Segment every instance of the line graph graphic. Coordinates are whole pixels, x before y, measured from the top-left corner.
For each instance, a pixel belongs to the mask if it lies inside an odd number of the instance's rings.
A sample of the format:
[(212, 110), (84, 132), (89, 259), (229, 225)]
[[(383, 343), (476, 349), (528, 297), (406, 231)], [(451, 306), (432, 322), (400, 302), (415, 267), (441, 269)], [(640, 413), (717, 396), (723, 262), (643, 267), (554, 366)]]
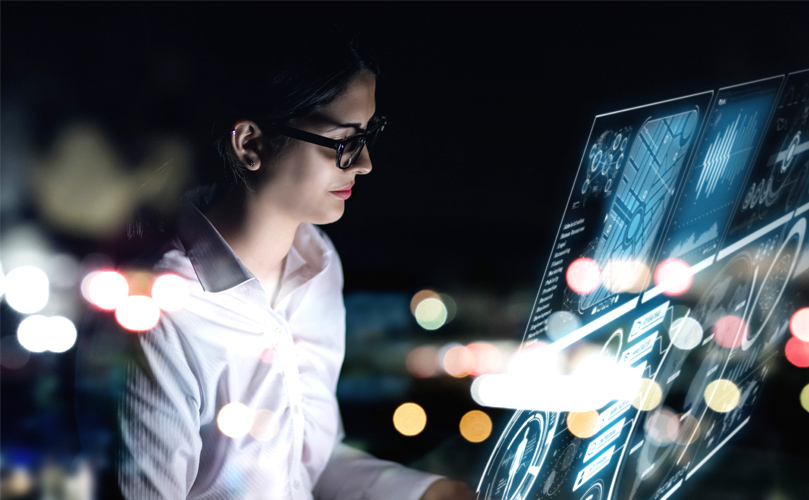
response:
[[(751, 116), (740, 113), (721, 135), (717, 134), (716, 138), (709, 148), (702, 166), (702, 170), (696, 188), (696, 196), (698, 200), (701, 194), (709, 198), (720, 182), (727, 182), (739, 174), (740, 167), (744, 166), (746, 160), (754, 146), (754, 140), (760, 129), (759, 116), (757, 112)], [(741, 148), (734, 149), (738, 139)]]

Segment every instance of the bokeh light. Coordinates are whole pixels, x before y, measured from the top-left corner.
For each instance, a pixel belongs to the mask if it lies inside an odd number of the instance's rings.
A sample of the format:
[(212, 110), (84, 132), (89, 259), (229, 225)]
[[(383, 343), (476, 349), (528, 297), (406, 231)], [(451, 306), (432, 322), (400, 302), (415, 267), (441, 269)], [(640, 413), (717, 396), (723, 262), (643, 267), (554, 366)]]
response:
[(249, 431), (250, 435), (257, 440), (262, 441), (268, 441), (275, 437), (278, 433), (280, 428), (280, 422), (273, 411), (266, 409), (259, 409), (252, 414), (252, 422)]
[(492, 422), (489, 416), (485, 413), (479, 410), (471, 410), (464, 415), (461, 420), (459, 426), (462, 435), (468, 442), (477, 443), (484, 441), (491, 435), (492, 427)]
[(734, 315), (727, 315), (718, 319), (712, 328), (715, 342), (719, 345), (726, 348), (732, 348), (740, 346), (747, 337), (747, 325), (742, 318)]
[(48, 350), (58, 353), (65, 352), (74, 346), (77, 338), (77, 331), (75, 325), (70, 319), (60, 316), (48, 318), (48, 323), (49, 331), (47, 335), (47, 339)]
[(415, 312), (415, 318), (418, 324), (423, 328), (427, 330), (436, 330), (445, 324), (448, 316), (447, 308), (440, 299), (431, 297), (423, 300), (417, 305)]
[(35, 266), (23, 266), (13, 269), (5, 278), (5, 297), (7, 304), (17, 311), (24, 314), (32, 314), (41, 311), (47, 304), (49, 297), (49, 281), (45, 272)]
[(49, 317), (40, 315), (33, 315), (22, 320), (18, 326), (17, 331), (18, 343), (30, 352), (43, 352), (48, 350), (48, 334), (50, 327)]
[(449, 349), (442, 349), (440, 354), (442, 367), (446, 373), (454, 377), (461, 378), (470, 374), (475, 368), (475, 357), (471, 350), (465, 346), (458, 344), (448, 344)]
[(800, 403), (802, 407), (805, 411), (809, 412), (809, 384), (807, 384), (802, 390), (800, 394)]
[(704, 392), (704, 397), (707, 405), (714, 411), (721, 413), (725, 413), (731, 411), (737, 407), (740, 401), (741, 393), (738, 387), (732, 381), (724, 379), (717, 379), (708, 384)]
[(156, 326), (160, 319), (160, 309), (151, 297), (139, 295), (133, 295), (125, 298), (123, 302), (118, 306), (115, 312), (116, 319), (121, 326), (126, 329), (132, 331), (146, 331)]
[(454, 299), (450, 296), (442, 293), (443, 294), (439, 294), (439, 298), (444, 304), (447, 310), (447, 315), (446, 324), (453, 320), (456, 314), (457, 310), (457, 305)]
[(580, 295), (588, 295), (597, 289), (601, 280), (601, 270), (598, 265), (594, 260), (583, 257), (573, 261), (568, 268), (566, 275), (567, 286), (576, 293)]
[(577, 437), (584, 439), (591, 437), (598, 431), (598, 422), (599, 414), (595, 409), (583, 412), (568, 412), (566, 421), (569, 431)]
[(551, 340), (556, 341), (578, 329), (583, 324), (580, 318), (577, 314), (567, 311), (558, 311), (553, 313), (548, 317), (547, 328), (547, 335)]
[(503, 359), (501, 352), (497, 347), (491, 344), (482, 342), (477, 342), (468, 344), (467, 348), (472, 354), (474, 359), (472, 368), (469, 373), (474, 376), (478, 376), (484, 374), (496, 373), (500, 371)]
[(412, 298), (410, 304), (411, 313), (416, 317), (416, 309), (419, 304), (424, 300), (428, 298), (433, 298), (438, 300), (442, 300), (440, 294), (432, 290), (427, 289), (417, 292)]
[(670, 444), (679, 432), (679, 419), (669, 408), (661, 407), (650, 412), (645, 420), (644, 427), (645, 436), (649, 441), (657, 446), (664, 446)]
[(422, 432), (426, 425), (427, 418), (426, 413), (421, 406), (415, 403), (409, 402), (401, 405), (396, 409), (393, 415), (393, 422), (394, 426), (398, 432), (406, 436), (414, 436)]
[(129, 285), (125, 277), (121, 274), (115, 271), (91, 272), (82, 283), (87, 282), (87, 289), (86, 298), (93, 304), (101, 309), (108, 310), (113, 310), (123, 303), (129, 293)]
[(672, 422), (668, 429), (669, 437), (677, 444), (681, 446), (687, 446), (694, 443), (698, 439), (700, 432), (699, 422), (697, 418), (687, 413), (683, 414), (679, 414)]
[(165, 311), (176, 311), (183, 308), (186, 304), (190, 296), (190, 289), (186, 280), (178, 275), (172, 274), (166, 274), (157, 278), (152, 286), (151, 295), (157, 304), (159, 308)]
[(413, 349), (408, 353), (405, 362), (408, 373), (417, 378), (428, 378), (436, 375), (439, 369), (437, 357), (438, 351), (432, 347), (424, 346), (420, 346)]
[(690, 287), (693, 281), (693, 277), (689, 265), (683, 261), (678, 259), (666, 259), (657, 266), (654, 275), (654, 281), (656, 285), (661, 287), (664, 294), (672, 296), (680, 295), (686, 292)]
[(787, 340), (785, 350), (785, 354), (788, 361), (795, 366), (801, 368), (805, 368), (809, 367), (809, 342), (805, 342), (796, 337), (792, 337)]
[(800, 309), (793, 314), (790, 321), (790, 332), (796, 337), (805, 342), (809, 342), (809, 307)]
[(245, 436), (252, 429), (253, 420), (251, 410), (244, 404), (234, 402), (225, 405), (220, 410), (217, 416), (217, 425), (221, 432), (227, 436), (233, 438), (237, 438)]
[(642, 261), (626, 260), (614, 260), (607, 263), (602, 273), (602, 278), (605, 288), (614, 293), (640, 293), (645, 285), (648, 281), (651, 273), (648, 267)]
[(649, 411), (654, 409), (661, 403), (663, 394), (660, 385), (648, 378), (642, 378), (638, 392), (634, 399), (632, 401), (632, 406), (642, 411)]
[(690, 350), (696, 347), (701, 343), (703, 336), (703, 329), (700, 323), (692, 317), (682, 317), (675, 320), (672, 324), (669, 330), (669, 336), (672, 343), (678, 348), (682, 350)]

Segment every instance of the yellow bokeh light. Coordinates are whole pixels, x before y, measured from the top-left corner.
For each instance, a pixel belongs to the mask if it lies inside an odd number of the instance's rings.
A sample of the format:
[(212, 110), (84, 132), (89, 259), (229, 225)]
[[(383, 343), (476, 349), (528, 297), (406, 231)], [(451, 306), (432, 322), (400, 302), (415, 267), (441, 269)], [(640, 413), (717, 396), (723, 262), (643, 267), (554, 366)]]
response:
[(280, 422), (273, 411), (266, 409), (260, 409), (253, 413), (252, 419), (252, 423), (249, 430), (250, 435), (257, 440), (262, 441), (269, 441), (278, 434), (280, 426)]
[(657, 407), (662, 402), (662, 390), (660, 386), (652, 380), (645, 378), (641, 379), (639, 391), (632, 402), (632, 406), (642, 411), (649, 411)]
[(239, 403), (229, 403), (220, 410), (217, 417), (217, 425), (221, 432), (227, 436), (233, 438), (237, 438), (242, 437), (250, 431), (253, 423), (252, 412), (246, 405)]
[(591, 437), (596, 434), (598, 427), (598, 422), (599, 414), (595, 409), (583, 412), (569, 412), (566, 420), (569, 431), (577, 437), (584, 439)]
[(800, 401), (802, 408), (808, 412), (809, 412), (809, 384), (807, 384), (802, 390), (800, 394)]
[(401, 405), (396, 409), (393, 415), (393, 424), (397, 431), (406, 436), (414, 436), (422, 432), (426, 425), (427, 418), (426, 413), (420, 405), (408, 402)]
[(639, 261), (627, 260), (615, 260), (607, 263), (602, 273), (602, 279), (606, 288), (614, 293), (640, 293), (643, 287), (648, 281), (651, 276), (649, 268), (643, 263)]
[(478, 443), (484, 441), (490, 436), (492, 429), (492, 422), (489, 416), (484, 412), (477, 410), (473, 410), (466, 413), (462, 418), (459, 425), (462, 436), (468, 441), (474, 443)]
[(740, 401), (741, 393), (738, 387), (731, 381), (724, 379), (719, 379), (709, 383), (704, 392), (704, 397), (707, 405), (714, 411), (721, 413), (725, 413), (731, 411), (737, 407)]
[(436, 330), (445, 324), (448, 316), (447, 309), (443, 302), (438, 298), (434, 298), (430, 297), (423, 300), (416, 306), (415, 313), (416, 320), (421, 327), (427, 330)]
[(424, 300), (428, 298), (432, 298), (436, 299), (441, 300), (441, 296), (437, 292), (427, 289), (418, 292), (413, 296), (410, 303), (410, 308), (411, 312), (415, 317), (417, 306)]

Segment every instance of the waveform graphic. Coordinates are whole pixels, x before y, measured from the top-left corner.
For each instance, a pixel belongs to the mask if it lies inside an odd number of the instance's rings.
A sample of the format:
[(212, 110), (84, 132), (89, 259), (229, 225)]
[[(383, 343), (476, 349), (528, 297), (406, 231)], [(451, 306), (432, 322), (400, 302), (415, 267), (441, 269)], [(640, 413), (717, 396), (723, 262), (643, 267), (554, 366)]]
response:
[(699, 235), (693, 234), (689, 236), (686, 240), (676, 246), (671, 252), (671, 257), (676, 258), (702, 246), (703, 245), (712, 241), (719, 237), (718, 230), (718, 226), (715, 221), (712, 226), (706, 231)]
[[(742, 122), (742, 114), (738, 115), (735, 121), (726, 128), (723, 134), (719, 134), (709, 148), (705, 157), (701, 174), (697, 184), (697, 190), (696, 199), (703, 193), (707, 198), (713, 193), (720, 181), (724, 181), (736, 174), (735, 169), (727, 169), (732, 156), (750, 148), (758, 128), (757, 112), (751, 117), (745, 117)], [(733, 149), (737, 142), (742, 149), (735, 151)], [(735, 162), (736, 166), (741, 165), (743, 162)]]

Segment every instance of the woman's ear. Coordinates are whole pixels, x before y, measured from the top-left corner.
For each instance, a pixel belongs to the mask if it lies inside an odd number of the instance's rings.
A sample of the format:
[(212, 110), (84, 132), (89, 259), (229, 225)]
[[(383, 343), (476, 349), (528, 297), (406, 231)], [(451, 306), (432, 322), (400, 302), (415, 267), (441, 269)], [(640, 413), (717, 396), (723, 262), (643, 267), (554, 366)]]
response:
[(261, 165), (262, 141), (262, 132), (255, 122), (248, 120), (238, 120), (233, 126), (231, 133), (231, 145), (234, 152), (239, 160), (248, 170), (255, 171), (259, 169)]

